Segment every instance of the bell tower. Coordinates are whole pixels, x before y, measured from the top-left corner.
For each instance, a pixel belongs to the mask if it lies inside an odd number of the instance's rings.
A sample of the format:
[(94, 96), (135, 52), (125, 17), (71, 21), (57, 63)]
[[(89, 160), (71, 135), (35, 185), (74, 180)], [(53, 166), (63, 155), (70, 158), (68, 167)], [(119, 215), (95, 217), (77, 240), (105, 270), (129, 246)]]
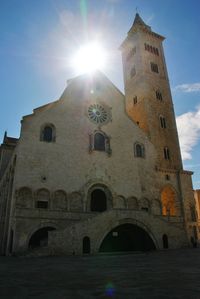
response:
[(163, 48), (162, 44), (164, 37), (152, 31), (150, 26), (146, 25), (137, 12), (132, 26), (125, 40), (120, 47), (122, 54), (125, 90), (126, 110), (128, 114), (148, 136), (151, 141), (154, 145), (157, 151), (157, 167), (169, 169), (182, 169), (182, 163), (179, 144), (174, 112), (170, 88)]

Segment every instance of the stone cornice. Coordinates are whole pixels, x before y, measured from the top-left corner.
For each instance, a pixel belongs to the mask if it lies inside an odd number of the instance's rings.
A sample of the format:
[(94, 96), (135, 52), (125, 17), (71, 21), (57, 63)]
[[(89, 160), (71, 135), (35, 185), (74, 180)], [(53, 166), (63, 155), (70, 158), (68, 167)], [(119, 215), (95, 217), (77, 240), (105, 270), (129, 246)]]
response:
[(181, 170), (166, 168), (157, 167), (157, 166), (155, 167), (156, 171), (166, 173), (178, 173), (188, 175), (193, 175), (193, 172), (191, 171), (185, 170)]

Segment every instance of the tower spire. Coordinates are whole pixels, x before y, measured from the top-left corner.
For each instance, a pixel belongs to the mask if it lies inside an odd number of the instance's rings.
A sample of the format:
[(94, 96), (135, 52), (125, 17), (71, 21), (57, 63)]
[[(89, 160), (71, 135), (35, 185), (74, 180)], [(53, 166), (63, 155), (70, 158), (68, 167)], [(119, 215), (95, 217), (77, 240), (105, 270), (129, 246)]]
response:
[(135, 18), (133, 24), (134, 25), (140, 25), (147, 26), (140, 16), (138, 12), (136, 12)]
[(4, 136), (3, 142), (5, 142), (7, 137), (7, 131), (5, 131)]
[(131, 32), (136, 30), (137, 29), (141, 28), (146, 29), (150, 31), (151, 31), (151, 27), (146, 24), (140, 16), (138, 12), (136, 12), (135, 18), (132, 26), (128, 33), (132, 33)]

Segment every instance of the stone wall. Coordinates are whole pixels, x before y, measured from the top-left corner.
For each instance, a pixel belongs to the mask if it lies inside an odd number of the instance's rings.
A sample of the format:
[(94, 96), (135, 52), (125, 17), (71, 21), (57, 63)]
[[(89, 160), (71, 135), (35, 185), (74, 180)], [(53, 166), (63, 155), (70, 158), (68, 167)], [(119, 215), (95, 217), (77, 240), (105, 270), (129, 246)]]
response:
[[(188, 246), (188, 245), (183, 224), (180, 220), (174, 218), (172, 224), (170, 221), (166, 221), (160, 217), (151, 215), (143, 211), (117, 210), (111, 210), (92, 218), (70, 226), (62, 231), (49, 232), (49, 247), (54, 254), (82, 254), (82, 243), (85, 236), (89, 237), (91, 242), (91, 253), (95, 254), (99, 252), (100, 245), (107, 234), (113, 229), (119, 225), (126, 223), (130, 223), (138, 226), (144, 229), (150, 236), (153, 240), (157, 249), (163, 249), (163, 236), (165, 233), (168, 237), (170, 248), (178, 248)], [(179, 238), (176, 238), (178, 234)]]

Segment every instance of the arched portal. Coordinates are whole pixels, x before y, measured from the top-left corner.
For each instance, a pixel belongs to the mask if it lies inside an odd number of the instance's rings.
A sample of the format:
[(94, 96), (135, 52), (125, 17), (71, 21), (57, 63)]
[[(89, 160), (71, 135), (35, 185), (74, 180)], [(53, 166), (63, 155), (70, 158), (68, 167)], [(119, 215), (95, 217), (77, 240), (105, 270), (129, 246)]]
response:
[(107, 197), (104, 191), (100, 189), (94, 189), (91, 193), (91, 211), (102, 212), (106, 210), (107, 210)]
[(83, 254), (89, 254), (90, 252), (90, 238), (86, 236), (86, 237), (83, 238)]
[(47, 246), (48, 244), (48, 232), (56, 229), (53, 227), (44, 227), (34, 232), (29, 241), (29, 248), (33, 248)]
[(108, 233), (102, 242), (99, 251), (102, 252), (117, 252), (138, 251), (144, 251), (153, 250), (157, 249), (152, 239), (149, 235), (145, 230), (138, 226), (133, 224), (127, 223), (128, 224), (123, 224), (118, 226)]

